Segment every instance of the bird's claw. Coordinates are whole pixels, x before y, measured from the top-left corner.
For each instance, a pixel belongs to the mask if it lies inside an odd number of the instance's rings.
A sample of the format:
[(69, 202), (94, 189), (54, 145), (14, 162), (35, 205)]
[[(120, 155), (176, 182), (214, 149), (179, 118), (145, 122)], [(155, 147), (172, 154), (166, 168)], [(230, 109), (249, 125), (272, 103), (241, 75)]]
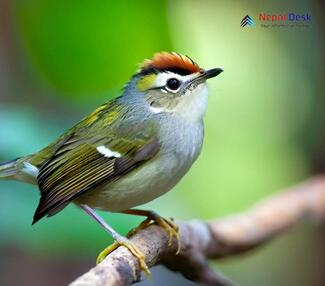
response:
[(178, 224), (174, 223), (173, 219), (166, 219), (154, 212), (150, 212), (150, 215), (142, 222), (141, 222), (139, 226), (131, 230), (127, 235), (127, 237), (130, 237), (138, 232), (152, 224), (156, 224), (165, 229), (167, 232), (169, 236), (168, 242), (168, 246), (171, 246), (174, 238), (176, 238), (177, 242), (177, 249), (176, 254), (179, 254), (181, 247), (179, 233), (179, 229)]
[(102, 262), (109, 254), (120, 246), (124, 246), (131, 252), (133, 256), (137, 258), (140, 265), (140, 268), (145, 272), (147, 276), (151, 276), (151, 273), (145, 261), (145, 257), (143, 253), (128, 239), (122, 236), (114, 237), (115, 241), (115, 242), (101, 251), (97, 258), (96, 263), (98, 264)]

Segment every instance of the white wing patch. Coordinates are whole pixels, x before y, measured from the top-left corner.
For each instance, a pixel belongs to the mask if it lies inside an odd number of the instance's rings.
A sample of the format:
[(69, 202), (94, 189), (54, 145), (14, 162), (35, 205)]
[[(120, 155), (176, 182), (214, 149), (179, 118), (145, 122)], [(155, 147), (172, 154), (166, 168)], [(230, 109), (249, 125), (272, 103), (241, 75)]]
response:
[(98, 152), (108, 158), (114, 157), (117, 158), (121, 157), (121, 154), (118, 152), (112, 151), (108, 148), (104, 146), (99, 146), (96, 148)]
[(23, 165), (24, 165), (22, 169), (22, 173), (23, 172), (28, 175), (32, 177), (37, 178), (37, 177), (39, 173), (39, 169), (33, 165), (28, 162), (24, 162)]

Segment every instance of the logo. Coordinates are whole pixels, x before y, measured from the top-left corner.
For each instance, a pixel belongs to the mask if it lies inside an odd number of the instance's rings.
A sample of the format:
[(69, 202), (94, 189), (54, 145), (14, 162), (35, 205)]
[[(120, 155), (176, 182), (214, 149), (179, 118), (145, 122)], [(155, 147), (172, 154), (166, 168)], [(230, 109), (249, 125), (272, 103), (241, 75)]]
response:
[(310, 22), (312, 18), (311, 16), (312, 15), (308, 13), (302, 14), (292, 13), (272, 14), (268, 14), (264, 12), (259, 14), (259, 20), (263, 22), (285, 22), (289, 21), (294, 22)]
[(263, 28), (290, 28), (299, 27), (297, 28), (306, 27), (311, 27), (312, 15), (309, 13), (300, 14), (294, 13), (293, 12), (287, 13), (269, 14), (265, 12), (261, 12), (260, 14), (259, 12), (259, 18), (260, 26)]
[(249, 27), (253, 27), (255, 24), (254, 20), (248, 15), (246, 15), (241, 21), (240, 25), (241, 27), (245, 27), (247, 24)]
[(255, 22), (251, 16), (247, 15), (242, 19), (240, 23), (240, 27), (244, 28), (245, 27), (255, 27), (257, 25), (263, 28), (306, 28), (311, 27), (312, 22), (313, 18), (310, 12), (303, 13), (287, 12), (273, 13), (261, 12), (254, 16)]

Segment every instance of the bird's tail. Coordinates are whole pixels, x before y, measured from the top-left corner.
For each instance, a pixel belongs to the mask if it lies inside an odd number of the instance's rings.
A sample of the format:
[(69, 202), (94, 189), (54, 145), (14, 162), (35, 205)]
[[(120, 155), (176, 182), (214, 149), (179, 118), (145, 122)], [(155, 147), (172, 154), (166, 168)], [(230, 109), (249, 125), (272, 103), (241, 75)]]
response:
[(22, 181), (28, 183), (35, 184), (37, 179), (38, 169), (34, 166), (29, 163), (29, 158), (30, 160), (31, 156), (27, 156), (8, 161), (9, 162), (0, 163), (0, 179), (8, 179)]
[(2, 163), (0, 163), (0, 179), (5, 178), (9, 178), (14, 176), (17, 172), (17, 163), (20, 158), (17, 159)]

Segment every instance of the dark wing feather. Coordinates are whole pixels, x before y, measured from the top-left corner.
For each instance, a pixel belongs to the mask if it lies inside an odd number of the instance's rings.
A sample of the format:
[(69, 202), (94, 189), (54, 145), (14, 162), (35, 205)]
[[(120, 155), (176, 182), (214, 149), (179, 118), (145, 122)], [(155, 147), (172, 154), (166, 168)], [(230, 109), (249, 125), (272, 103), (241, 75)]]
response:
[[(72, 201), (84, 193), (104, 183), (107, 184), (116, 180), (139, 166), (146, 161), (152, 158), (159, 151), (159, 145), (157, 140), (153, 137), (129, 140), (126, 138), (93, 138), (85, 140), (84, 138), (77, 139), (75, 135), (70, 135), (68, 139), (59, 147), (50, 159), (49, 159), (41, 166), (39, 171), (38, 182), (41, 193), (41, 198), (37, 209), (35, 213), (33, 223), (35, 223), (43, 217), (47, 215), (53, 215), (61, 210)], [(122, 155), (119, 157), (106, 157), (96, 149), (99, 146), (104, 146), (113, 151), (118, 151)]]

